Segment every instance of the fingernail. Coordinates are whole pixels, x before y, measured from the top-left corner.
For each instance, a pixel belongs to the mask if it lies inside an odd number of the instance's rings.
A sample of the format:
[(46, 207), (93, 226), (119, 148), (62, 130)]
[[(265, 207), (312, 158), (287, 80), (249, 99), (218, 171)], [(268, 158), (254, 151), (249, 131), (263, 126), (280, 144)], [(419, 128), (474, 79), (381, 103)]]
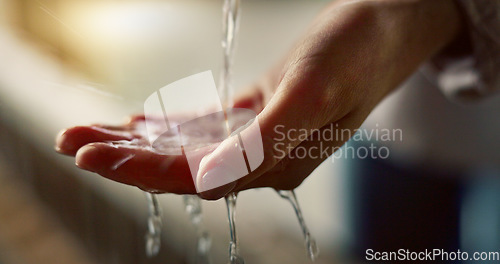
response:
[(89, 160), (89, 158), (92, 158), (92, 152), (94, 152), (98, 151), (98, 148), (90, 144), (82, 147), (78, 150), (75, 156), (75, 165), (80, 168), (86, 170), (90, 170), (90, 167), (88, 166)]
[(196, 186), (198, 192), (201, 193), (209, 191), (212, 195), (216, 195), (222, 197), (228, 193), (234, 188), (236, 184), (236, 180), (240, 178), (238, 174), (234, 173), (228, 166), (223, 166), (226, 164), (219, 164), (206, 172), (203, 176), (197, 177)]
[(69, 144), (68, 144), (66, 135), (67, 129), (62, 129), (64, 130), (59, 131), (56, 137), (55, 142), (55, 147), (54, 147), (56, 151), (62, 154), (71, 155), (77, 154), (76, 153), (76, 149), (75, 151), (74, 147)]

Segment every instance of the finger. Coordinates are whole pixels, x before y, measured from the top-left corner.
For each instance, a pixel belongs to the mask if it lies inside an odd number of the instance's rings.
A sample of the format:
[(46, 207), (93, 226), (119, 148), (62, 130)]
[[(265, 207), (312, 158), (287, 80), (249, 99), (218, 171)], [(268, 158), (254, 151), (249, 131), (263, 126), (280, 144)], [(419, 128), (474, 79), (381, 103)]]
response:
[(188, 163), (184, 155), (174, 156), (162, 155), (144, 148), (137, 148), (118, 146), (114, 146), (108, 143), (92, 143), (81, 148), (76, 155), (76, 165), (83, 169), (97, 173), (102, 176), (115, 181), (126, 184), (136, 186), (146, 191), (159, 193), (166, 192), (180, 194), (192, 194), (196, 193), (193, 182)]
[(55, 150), (63, 154), (70, 155), (74, 156), (78, 150), (78, 149), (87, 144), (94, 142), (116, 141), (121, 140), (131, 140), (135, 138), (135, 137), (131, 132), (119, 130), (112, 130), (96, 126), (78, 126), (61, 131), (58, 135), (56, 139), (56, 143)]

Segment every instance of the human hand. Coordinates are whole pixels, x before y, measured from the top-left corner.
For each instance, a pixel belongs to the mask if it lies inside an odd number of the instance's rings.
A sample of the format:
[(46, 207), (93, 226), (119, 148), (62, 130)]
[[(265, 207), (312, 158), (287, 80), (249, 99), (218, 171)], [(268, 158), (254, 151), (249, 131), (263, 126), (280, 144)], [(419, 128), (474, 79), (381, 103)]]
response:
[[(285, 61), (269, 73), (253, 87), (250, 94), (237, 100), (235, 107), (251, 108), (259, 112), (258, 119), (264, 147), (264, 160), (261, 166), (248, 175), (236, 181), (199, 194), (205, 199), (218, 199), (229, 193), (251, 188), (268, 187), (279, 189), (292, 189), (298, 186), (336, 147), (340, 147), (348, 138), (331, 141), (310, 137), (313, 130), (322, 130), (335, 123), (336, 129), (357, 129), (378, 102), (416, 70), (418, 66), (450, 42), (459, 30), (458, 12), (451, 0), (436, 1), (414, 0), (374, 0), (370, 1), (335, 1), (317, 18), (303, 39), (292, 51)], [(147, 140), (141, 131), (144, 121), (142, 117), (135, 117), (126, 125), (117, 127), (95, 126), (71, 128), (58, 137), (57, 146), (60, 152), (76, 156), (76, 163), (80, 167), (116, 181), (137, 186), (142, 189), (154, 192), (168, 192), (182, 194), (197, 193), (185, 157), (159, 154), (144, 148), (136, 148), (126, 144), (115, 146), (106, 142), (119, 140), (134, 141), (144, 145)], [(217, 180), (217, 174), (212, 173), (214, 168), (224, 169), (225, 164), (219, 162), (226, 154), (224, 141), (214, 152), (203, 159), (197, 177), (196, 184)], [(329, 150), (326, 155), (315, 153), (300, 159), (296, 158), (298, 148), (310, 150), (319, 149), (320, 145)], [(294, 135), (284, 138), (277, 131), (278, 125), (281, 132), (295, 131)], [(300, 132), (306, 131), (306, 138), (296, 136)], [(127, 160), (114, 170), (115, 164)]]
[[(453, 1), (397, 0), (385, 0), (361, 1), (340, 0), (333, 3), (320, 14), (304, 37), (281, 64), (268, 74), (254, 88), (253, 93), (239, 100), (258, 111), (263, 107), (258, 117), (264, 149), (264, 161), (260, 167), (241, 179), (201, 194), (205, 199), (217, 199), (231, 192), (260, 187), (272, 187), (278, 189), (294, 189), (321, 163), (348, 140), (349, 136), (341, 136), (347, 130), (351, 136), (379, 102), (407, 78), (424, 62), (451, 42), (458, 33), (460, 26), (458, 11)], [(228, 153), (223, 147), (231, 145), (222, 143), (217, 149), (202, 160), (197, 177), (197, 185), (216, 180), (220, 173), (228, 165), (221, 162)], [(340, 137), (331, 140), (317, 137), (321, 132), (332, 127), (341, 133)], [(316, 136), (311, 134), (317, 130)]]

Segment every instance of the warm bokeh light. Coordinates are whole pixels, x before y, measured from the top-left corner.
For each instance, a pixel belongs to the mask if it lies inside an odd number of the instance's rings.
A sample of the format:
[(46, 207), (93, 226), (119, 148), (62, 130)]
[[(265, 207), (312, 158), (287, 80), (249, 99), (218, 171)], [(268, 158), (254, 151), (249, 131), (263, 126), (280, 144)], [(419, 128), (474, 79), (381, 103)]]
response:
[(178, 8), (171, 3), (167, 2), (157, 3), (132, 1), (128, 2), (105, 1), (99, 2), (93, 1), (89, 2), (85, 1), (71, 2), (65, 3), (63, 17), (69, 24), (74, 25), (74, 29), (84, 38), (84, 41), (106, 43), (132, 42), (136, 39), (144, 38), (148, 38), (158, 33), (159, 28), (163, 34), (170, 34), (181, 28), (176, 23), (179, 15)]

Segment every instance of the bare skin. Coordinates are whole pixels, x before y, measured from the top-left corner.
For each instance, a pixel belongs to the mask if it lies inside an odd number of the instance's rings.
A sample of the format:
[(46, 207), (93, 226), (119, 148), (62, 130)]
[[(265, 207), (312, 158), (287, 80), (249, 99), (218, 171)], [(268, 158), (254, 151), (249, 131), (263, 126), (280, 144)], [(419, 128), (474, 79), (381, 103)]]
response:
[[(347, 139), (340, 141), (321, 141), (316, 138), (301, 140), (295, 138), (280, 140), (280, 153), (285, 150), (285, 157), (277, 153), (276, 142), (280, 135), (276, 135), (275, 126), (282, 125), (285, 131), (291, 129), (324, 129), (333, 123), (340, 129), (357, 129), (377, 104), (415, 71), (418, 67), (453, 41), (461, 30), (460, 15), (452, 0), (431, 1), (427, 0), (369, 0), (352, 1), (340, 0), (331, 4), (317, 17), (304, 37), (282, 62), (248, 90), (248, 94), (239, 98), (234, 107), (252, 108), (259, 113), (258, 118), (264, 145), (264, 163), (253, 172), (235, 182), (200, 194), (204, 199), (219, 199), (228, 193), (252, 188), (269, 187), (280, 189), (294, 189), (327, 157), (296, 159), (292, 158), (298, 146), (308, 149), (322, 145), (331, 149), (342, 146)], [(183, 194), (195, 194), (196, 190), (185, 157), (163, 155), (144, 149), (111, 146), (108, 141), (120, 140), (145, 139), (138, 129), (144, 121), (140, 116), (131, 119), (128, 123), (118, 127), (92, 126), (69, 128), (57, 138), (56, 149), (63, 154), (76, 155), (76, 163), (80, 168), (95, 172), (109, 179), (136, 186), (147, 191)], [(114, 171), (111, 165), (131, 154), (135, 156)], [(207, 160), (204, 167), (200, 169), (202, 175), (211, 168), (213, 157)]]

